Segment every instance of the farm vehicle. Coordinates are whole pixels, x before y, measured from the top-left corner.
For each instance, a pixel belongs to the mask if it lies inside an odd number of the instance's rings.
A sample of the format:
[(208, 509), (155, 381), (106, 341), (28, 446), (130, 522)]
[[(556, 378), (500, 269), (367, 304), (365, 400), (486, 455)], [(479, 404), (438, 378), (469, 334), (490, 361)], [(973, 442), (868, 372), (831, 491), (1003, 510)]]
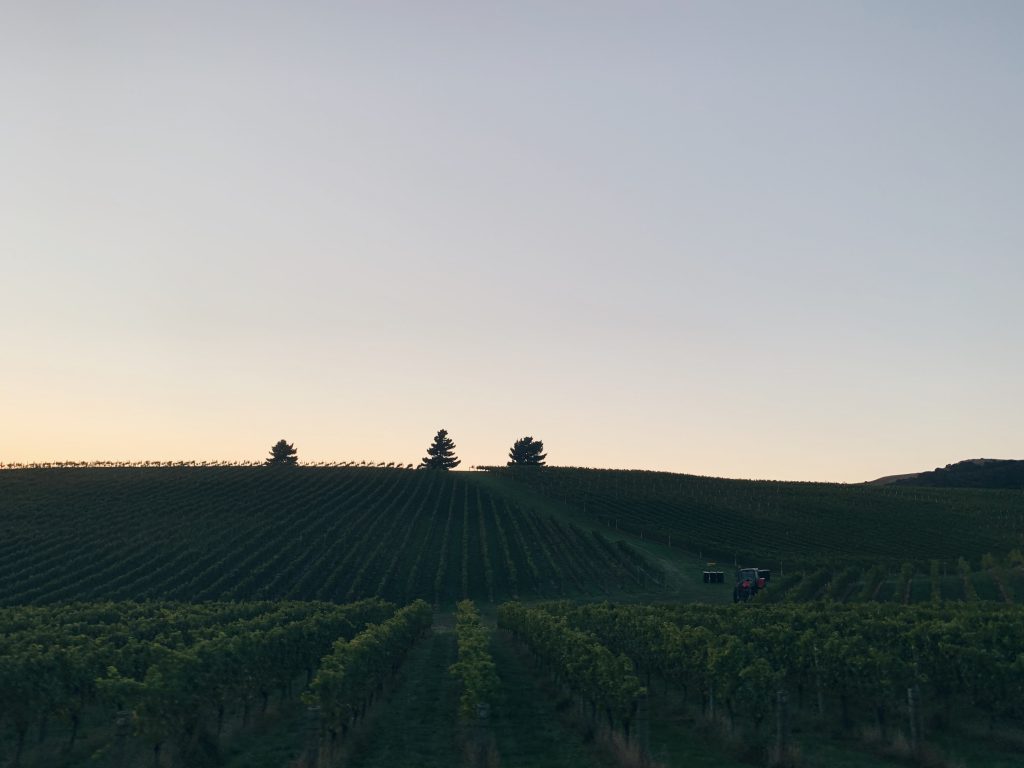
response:
[(758, 568), (742, 568), (738, 570), (733, 595), (734, 602), (746, 602), (755, 597), (760, 590), (765, 589), (770, 578), (771, 574), (770, 570)]

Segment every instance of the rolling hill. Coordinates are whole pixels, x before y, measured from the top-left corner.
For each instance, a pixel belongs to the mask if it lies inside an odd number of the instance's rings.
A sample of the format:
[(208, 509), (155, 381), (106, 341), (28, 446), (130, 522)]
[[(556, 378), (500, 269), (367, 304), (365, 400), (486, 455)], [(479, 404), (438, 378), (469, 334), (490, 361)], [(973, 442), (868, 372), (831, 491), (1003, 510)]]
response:
[[(482, 744), (512, 765), (618, 765), (626, 742), (635, 765), (646, 752), (665, 765), (762, 765), (766, 735), (757, 718), (785, 711), (794, 717), (793, 739), (804, 765), (895, 766), (852, 735), (876, 720), (879, 705), (897, 713), (916, 684), (928, 723), (954, 710), (965, 724), (945, 722), (928, 747), (937, 755), (971, 749), (972, 765), (1012, 766), (1019, 755), (1021, 608), (1024, 592), (1024, 558), (1017, 552), (1024, 529), (1024, 493), (1019, 491), (739, 481), (649, 472), (551, 468), (438, 473), (389, 467), (246, 467), (19, 468), (0, 475), (0, 764), (75, 768), (100, 764), (239, 768), (326, 765), (343, 752), (347, 766), (465, 765)], [(748, 606), (732, 606), (732, 584), (702, 583), (701, 572), (712, 557), (786, 563)], [(465, 696), (488, 702), (489, 726), (467, 728)], [(481, 605), (475, 629), (451, 614), (454, 601), (474, 597)], [(727, 740), (694, 723), (720, 720), (732, 710)], [(722, 712), (709, 712), (702, 685), (712, 679)], [(779, 684), (814, 695), (778, 699)], [(993, 722), (1012, 735), (1013, 741), (993, 742)], [(836, 685), (822, 688), (819, 671)]]
[(31, 469), (0, 472), (0, 602), (8, 604), (107, 599), (246, 600), (292, 599), (343, 602), (374, 596), (404, 602), (420, 597), (440, 605), (466, 597), (492, 601), (520, 596), (607, 595), (641, 582), (641, 571), (654, 570), (635, 549), (549, 515), (539, 515), (470, 481), (469, 473), (418, 472), (405, 469), (212, 467), (198, 468)]
[(443, 606), (465, 597), (493, 603), (508, 598), (611, 597), (668, 589), (680, 599), (709, 599), (699, 585), (701, 562), (756, 562), (765, 567), (867, 569), (884, 564), (891, 577), (906, 561), (925, 574), (932, 559), (955, 565), (961, 556), (977, 566), (985, 553), (1001, 557), (1024, 546), (1024, 495), (1019, 491), (741, 481), (652, 472), (548, 468), (538, 471), (424, 472), (390, 468), (127, 467), (76, 469), (26, 469), (0, 472), (0, 603), (9, 605), (77, 600), (323, 600), (341, 603), (373, 596), (404, 603), (419, 597)]
[(521, 469), (495, 468), (489, 472), (514, 493), (516, 488), (569, 509), (589, 523), (721, 560), (809, 563), (871, 562), (966, 558), (977, 561), (986, 553), (1000, 554), (1024, 546), (1024, 493), (1012, 490), (987, 490), (736, 480), (657, 472), (568, 468)]

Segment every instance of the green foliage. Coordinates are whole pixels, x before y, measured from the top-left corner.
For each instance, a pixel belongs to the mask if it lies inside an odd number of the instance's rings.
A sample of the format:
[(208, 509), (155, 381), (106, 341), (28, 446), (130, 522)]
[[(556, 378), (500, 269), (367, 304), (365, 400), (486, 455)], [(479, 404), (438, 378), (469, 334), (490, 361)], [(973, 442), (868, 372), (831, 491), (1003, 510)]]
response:
[(283, 438), (271, 447), (270, 455), (265, 461), (266, 466), (293, 466), (297, 464), (297, 451), (292, 444), (287, 443)]
[(440, 429), (436, 435), (432, 444), (427, 450), (427, 456), (421, 459), (420, 468), (440, 470), (450, 470), (458, 466), (461, 462), (455, 455), (454, 450), (456, 446), (445, 429)]
[(516, 440), (510, 450), (508, 466), (543, 466), (547, 455), (543, 450), (543, 441), (534, 441), (533, 437), (528, 436)]
[(490, 634), (480, 621), (480, 616), (472, 601), (465, 600), (458, 603), (456, 617), (456, 635), (458, 643), (458, 661), (450, 667), (450, 672), (461, 681), (462, 687), (459, 710), (461, 717), (468, 720), (478, 717), (491, 706), (498, 691), (499, 681), (489, 648)]
[(351, 636), (369, 621), (379, 621), (393, 613), (394, 606), (375, 600), (344, 606), (317, 603), (129, 603), (67, 604), (0, 609), (0, 708), (19, 730), (54, 716), (77, 722), (85, 708), (98, 704), (131, 712), (135, 733), (155, 748), (172, 741), (186, 751), (211, 715), (226, 708), (243, 709), (252, 700), (266, 699), (271, 690), (284, 690), (298, 673), (311, 671), (337, 638)]
[[(642, 673), (656, 674), (685, 691), (702, 691), (707, 704), (712, 693), (721, 708), (756, 725), (770, 711), (776, 690), (817, 691), (837, 717), (877, 718), (879, 711), (899, 711), (909, 687), (918, 686), (923, 692), (922, 699), (940, 711), (944, 702), (967, 704), (986, 716), (1013, 719), (1024, 715), (1024, 608), (950, 602), (941, 606), (874, 604), (838, 605), (827, 603), (738, 607), (706, 606), (574, 605), (560, 601), (530, 609), (550, 616), (546, 622), (532, 617), (533, 634), (577, 631), (602, 643), (610, 652), (627, 655)], [(526, 626), (525, 609), (513, 603), (498, 610), (514, 626)]]
[(975, 601), (979, 599), (972, 577), (972, 570), (968, 561), (960, 556), (957, 563), (957, 569), (963, 581), (964, 585), (965, 596), (969, 600)]
[(886, 576), (886, 570), (884, 566), (880, 565), (875, 565), (865, 575), (862, 587), (856, 599), (862, 602), (865, 601), (873, 600)]
[(784, 600), (788, 602), (802, 602), (815, 599), (826, 587), (832, 575), (831, 569), (821, 568), (812, 573), (807, 575), (797, 584), (786, 592)]
[(647, 692), (633, 672), (633, 663), (624, 655), (616, 655), (595, 638), (587, 633), (572, 628), (564, 619), (539, 609), (528, 608), (518, 603), (508, 603), (499, 607), (498, 626), (511, 632), (531, 649), (556, 682), (563, 683), (590, 705), (592, 712), (603, 712), (610, 727), (622, 726), (628, 736), (636, 712), (638, 698)]
[(320, 707), (322, 718), (328, 727), (336, 730), (364, 714), (368, 704), (384, 680), (394, 674), (407, 654), (429, 629), (432, 622), (432, 611), (424, 601), (418, 600), (396, 612), (392, 617), (380, 624), (372, 624), (351, 640), (338, 640), (329, 654), (322, 659), (318, 672), (303, 697), (308, 704)]

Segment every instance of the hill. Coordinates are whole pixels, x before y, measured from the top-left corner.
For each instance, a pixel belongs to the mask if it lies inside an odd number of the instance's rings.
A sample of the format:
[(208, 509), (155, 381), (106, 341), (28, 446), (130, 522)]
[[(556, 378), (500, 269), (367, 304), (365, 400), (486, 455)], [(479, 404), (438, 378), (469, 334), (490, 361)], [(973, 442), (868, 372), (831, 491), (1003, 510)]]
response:
[(881, 478), (873, 482), (880, 484), (927, 487), (1009, 489), (1024, 490), (1024, 460), (972, 459), (947, 465), (932, 471)]
[[(512, 598), (668, 598), (717, 602), (729, 599), (728, 590), (708, 590), (700, 581), (705, 562), (715, 560), (727, 571), (734, 561), (793, 571), (820, 572), (821, 584), (852, 568), (852, 585), (884, 576), (897, 588), (899, 569), (908, 562), (925, 581), (934, 559), (955, 582), (960, 556), (978, 566), (986, 553), (1000, 558), (1024, 546), (1024, 494), (1018, 491), (727, 480), (665, 473), (557, 468), (524, 471), (426, 472), (392, 468), (326, 467), (25, 468), (0, 473), (0, 604), (52, 603), (63, 600), (322, 600), (340, 603), (374, 596), (402, 603), (420, 597), (442, 607), (466, 596), (489, 603)], [(1003, 578), (1008, 596), (1016, 590), (1014, 571)], [(866, 571), (884, 566), (880, 576)]]
[(98, 599), (257, 600), (291, 599), (342, 602), (376, 596), (405, 603), (420, 596), (439, 605), (466, 597), (492, 601), (520, 596), (611, 595), (639, 581), (637, 570), (653, 570), (639, 552), (596, 533), (524, 508), (470, 481), (471, 474), (368, 468), (320, 468), (209, 467), (203, 468), (29, 469), (0, 472), (0, 600), (4, 605)]
[[(0, 764), (32, 766), (140, 765), (239, 768), (326, 765), (336, 756), (353, 766), (484, 764), (594, 767), (641, 763), (650, 754), (659, 765), (758, 766), (780, 735), (760, 723), (783, 723), (802, 764), (876, 767), (907, 764), (905, 739), (896, 728), (910, 687), (920, 686), (909, 715), (920, 705), (929, 755), (950, 756), (932, 764), (1018, 765), (1024, 559), (1017, 551), (1024, 528), (1024, 495), (1019, 491), (739, 481), (659, 473), (555, 468), (445, 473), (386, 467), (16, 469), (0, 475)], [(702, 583), (703, 559), (788, 563), (748, 606), (712, 605), (731, 602), (732, 584)], [(449, 610), (454, 599), (477, 597), (490, 633), (470, 631)], [(462, 698), (487, 692), (487, 668), (495, 674), (486, 709), (464, 707)], [(892, 716), (889, 737), (868, 734), (882, 707)], [(780, 686), (809, 695), (779, 697)]]
[(524, 469), (494, 468), (489, 472), (513, 491), (518, 488), (566, 507), (582, 520), (721, 561), (804, 564), (848, 561), (871, 562), (941, 559), (954, 561), (961, 556), (977, 562), (985, 553), (1005, 553), (1024, 544), (1024, 495), (1019, 491), (735, 480), (658, 472), (567, 468)]

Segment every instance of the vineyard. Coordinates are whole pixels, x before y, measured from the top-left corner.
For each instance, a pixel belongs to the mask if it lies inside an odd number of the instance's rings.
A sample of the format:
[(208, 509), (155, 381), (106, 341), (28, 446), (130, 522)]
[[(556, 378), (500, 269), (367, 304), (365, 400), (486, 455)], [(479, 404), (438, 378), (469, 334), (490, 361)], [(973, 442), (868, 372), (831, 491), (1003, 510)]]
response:
[[(244, 736), (267, 711), (271, 697), (291, 698), (295, 685), (309, 682), (325, 655), (350, 639), (356, 644), (381, 621), (393, 621), (404, 614), (385, 602), (373, 600), (342, 606), (320, 603), (279, 602), (178, 604), (158, 602), (73, 604), (0, 609), (0, 711), (9, 730), (6, 744), (16, 766), (29, 746), (33, 763), (42, 765), (73, 761), (81, 734), (88, 743), (88, 751), (108, 765), (135, 765), (148, 753), (152, 764), (205, 764), (209, 753), (216, 754), (230, 733)], [(59, 739), (49, 737), (56, 724), (63, 725)], [(372, 669), (378, 677), (387, 672), (379, 664)], [(38, 734), (28, 745), (29, 729)]]
[[(940, 607), (847, 606), (809, 605), (749, 609), (696, 606), (574, 605), (564, 602), (531, 607), (513, 603), (502, 607), (498, 624), (519, 637), (538, 658), (541, 668), (580, 709), (592, 728), (638, 755), (665, 756), (671, 752), (671, 734), (658, 721), (687, 713), (719, 726), (740, 759), (787, 765), (796, 755), (814, 752), (816, 744), (801, 745), (796, 732), (819, 729), (866, 734), (875, 750), (915, 761), (939, 760), (941, 750), (932, 739), (979, 722), (994, 743), (1006, 727), (1017, 730), (1024, 715), (1024, 610), (951, 604)], [(1002, 746), (1006, 761), (1018, 750), (1019, 731)]]
[(858, 561), (867, 564), (913, 561), (925, 568), (932, 558), (956, 563), (960, 556), (977, 563), (985, 554), (1005, 554), (1014, 549), (1024, 550), (1024, 492), (1017, 490), (978, 490), (766, 481), (746, 481), (653, 472), (562, 468), (528, 469), (494, 468), (490, 472), (512, 488), (519, 486), (548, 499), (601, 526), (726, 562), (767, 560), (804, 564)]
[[(937, 606), (836, 606), (822, 603), (784, 606), (578, 604), (568, 601), (499, 606), (496, 632), (488, 628), (471, 601), (460, 602), (453, 631), (438, 626), (429, 606), (420, 600), (400, 608), (376, 599), (345, 605), (308, 602), (86, 603), (0, 608), (0, 763), (16, 766), (134, 766), (273, 765), (306, 768), (400, 764), (427, 750), (424, 744), (389, 735), (388, 712), (396, 711), (401, 730), (422, 728), (435, 757), (421, 765), (532, 765), (575, 766), (652, 765), (831, 765), (837, 748), (859, 756), (856, 765), (956, 765), (955, 751), (967, 749), (991, 766), (1015, 766), (1024, 715), (1024, 609), (954, 603)], [(276, 736), (284, 746), (266, 763), (245, 748), (265, 732)], [(405, 722), (415, 705), (422, 723)]]
[(520, 596), (604, 595), (641, 585), (643, 574), (657, 570), (625, 543), (613, 544), (600, 534), (521, 507), (470, 482), (461, 474), (373, 468), (306, 467), (277, 471), (263, 467), (37, 469), (0, 472), (3, 516), (0, 520), (0, 605), (41, 604), (67, 600), (314, 600), (345, 602), (375, 596), (401, 603), (421, 598), (438, 605), (465, 598), (493, 601)]
[(796, 603), (817, 600), (827, 600), (837, 603), (937, 604), (949, 601), (973, 603), (986, 602), (1012, 605), (1024, 602), (1024, 560), (1016, 550), (1006, 557), (984, 556), (975, 566), (962, 557), (952, 561), (931, 560), (925, 567), (906, 562), (897, 567), (893, 561), (888, 564), (814, 567), (799, 569), (775, 580), (771, 589), (758, 596), (759, 603)]
[[(40, 467), (0, 472), (0, 766), (81, 768), (329, 768), (545, 766), (713, 766), (1009, 768), (1018, 766), (1024, 735), (1024, 557), (1019, 553), (1021, 493), (712, 480), (654, 473), (548, 469), (530, 472), (432, 472), (393, 467)], [(749, 604), (731, 605), (732, 583), (701, 583), (701, 572), (715, 552), (773, 567), (776, 548), (788, 563)]]

